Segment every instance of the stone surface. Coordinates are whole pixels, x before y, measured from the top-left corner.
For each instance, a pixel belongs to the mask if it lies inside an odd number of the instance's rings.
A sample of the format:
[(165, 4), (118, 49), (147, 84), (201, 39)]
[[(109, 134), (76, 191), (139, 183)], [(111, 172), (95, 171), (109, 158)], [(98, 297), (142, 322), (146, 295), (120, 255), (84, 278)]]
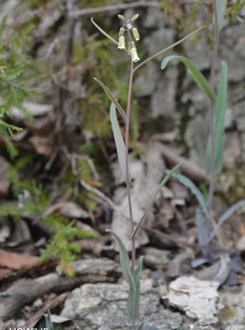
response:
[[(128, 287), (127, 283), (117, 284), (100, 284), (86, 284), (73, 290), (71, 298), (67, 299), (61, 315), (72, 319), (84, 330), (92, 330), (131, 329), (127, 321), (127, 309)], [(141, 292), (140, 309), (143, 322), (155, 324), (159, 330), (174, 330), (181, 326), (182, 322), (182, 316), (178, 313), (174, 313), (165, 309), (160, 304), (160, 297), (156, 290), (153, 289), (151, 280), (141, 281)]]
[(221, 303), (222, 303), (224, 307), (219, 314), (219, 320), (221, 324), (223, 327), (232, 326), (235, 324), (245, 324), (245, 285), (241, 286), (243, 287), (236, 287), (226, 288), (220, 292), (221, 298)]
[(241, 325), (237, 324), (235, 325), (233, 325), (226, 328), (225, 330), (245, 330), (245, 325), (239, 324)]
[(212, 281), (202, 281), (195, 278), (191, 276), (183, 276), (170, 283), (169, 288), (169, 292), (166, 296), (161, 298), (168, 298), (169, 304), (180, 309), (184, 311), (188, 317), (199, 320), (200, 324), (207, 325), (218, 322), (217, 314), (223, 305), (220, 302), (218, 290), (219, 283)]

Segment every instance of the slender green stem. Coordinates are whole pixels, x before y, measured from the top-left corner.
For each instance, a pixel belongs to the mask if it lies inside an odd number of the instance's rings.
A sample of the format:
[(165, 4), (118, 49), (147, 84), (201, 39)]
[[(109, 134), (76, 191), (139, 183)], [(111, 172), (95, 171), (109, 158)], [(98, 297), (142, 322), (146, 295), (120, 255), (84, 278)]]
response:
[[(126, 124), (125, 141), (125, 151), (126, 173), (126, 181), (128, 201), (129, 213), (130, 222), (132, 231), (134, 230), (133, 213), (132, 209), (131, 192), (129, 173), (129, 159), (128, 155), (129, 143), (129, 133), (130, 125), (131, 103), (132, 94), (133, 78), (133, 71), (134, 67), (132, 57), (131, 59), (130, 69), (129, 84), (128, 90), (127, 109), (126, 114), (128, 120)], [(130, 285), (130, 296), (131, 308), (132, 316), (133, 330), (136, 330), (135, 320), (134, 297), (133, 289)], [(134, 275), (135, 265), (136, 252), (135, 243), (135, 239), (133, 236), (131, 242), (132, 247), (131, 264), (131, 269), (132, 275)], [(129, 31), (128, 32), (129, 41), (131, 42), (131, 35)]]
[[(210, 218), (208, 224), (208, 233), (210, 232), (211, 228), (211, 223), (213, 203), (215, 186), (215, 152), (216, 154), (215, 145), (216, 145), (214, 127), (214, 103), (210, 101), (209, 121), (210, 125), (211, 147), (211, 160), (210, 181), (208, 199), (208, 205), (210, 216)], [(219, 31), (218, 20), (217, 1), (213, 0), (214, 16), (214, 30), (215, 28), (214, 45), (212, 55), (211, 63), (210, 84), (214, 91), (215, 87), (215, 78), (217, 62), (218, 51), (219, 41)]]

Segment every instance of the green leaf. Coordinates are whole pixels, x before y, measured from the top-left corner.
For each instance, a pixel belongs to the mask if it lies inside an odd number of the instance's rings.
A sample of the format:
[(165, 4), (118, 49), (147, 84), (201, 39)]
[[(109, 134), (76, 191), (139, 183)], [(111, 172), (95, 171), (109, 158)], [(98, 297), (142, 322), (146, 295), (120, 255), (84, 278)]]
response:
[[(191, 190), (191, 191), (196, 197), (206, 217), (209, 218), (209, 213), (207, 204), (204, 196), (197, 186), (187, 177), (185, 175), (178, 173), (174, 173), (172, 176), (177, 179), (184, 185)], [(170, 171), (166, 170), (164, 170), (168, 173)]]
[(241, 200), (243, 201), (240, 201), (231, 206), (220, 218), (216, 226), (210, 236), (207, 243), (208, 243), (213, 239), (217, 232), (219, 228), (227, 219), (231, 217), (234, 212), (239, 208), (245, 206), (245, 200)]
[(128, 254), (124, 245), (119, 236), (114, 233), (111, 229), (106, 229), (106, 232), (108, 232), (113, 235), (117, 242), (119, 247), (120, 255), (120, 263), (122, 268), (122, 272), (125, 280), (128, 282), (130, 287), (134, 290), (135, 290), (135, 284), (133, 276), (131, 272), (130, 263), (129, 259)]
[(203, 215), (203, 214), (199, 208), (197, 208), (196, 211), (196, 225), (197, 229), (198, 241), (201, 246), (203, 245), (204, 247), (201, 248), (203, 255), (205, 256), (207, 253), (208, 251), (206, 246), (205, 248), (205, 245), (207, 245), (208, 240), (206, 223), (205, 219)]
[(116, 146), (117, 152), (118, 157), (120, 166), (126, 183), (127, 180), (126, 166), (125, 155), (125, 145), (122, 136), (119, 124), (118, 123), (115, 106), (114, 103), (111, 103), (110, 110), (110, 119), (111, 121), (113, 134)]
[(216, 96), (212, 88), (207, 80), (203, 75), (191, 61), (185, 57), (176, 55), (172, 55), (167, 57), (162, 61), (161, 65), (161, 69), (164, 70), (169, 62), (173, 60), (178, 60), (185, 64), (190, 71), (191, 71), (193, 79), (201, 90), (207, 94), (210, 99), (214, 102), (216, 101)]
[(111, 101), (112, 102), (113, 102), (115, 106), (121, 115), (126, 125), (128, 122), (128, 120), (126, 115), (125, 112), (122, 107), (118, 102), (109, 89), (104, 83), (95, 77), (94, 76), (94, 80), (102, 87), (104, 91)]
[(182, 163), (177, 164), (165, 177), (160, 184), (158, 188), (154, 194), (147, 207), (144, 213), (134, 230), (131, 236), (131, 238), (135, 237), (135, 236), (139, 229), (146, 217), (156, 197), (159, 193), (163, 187), (167, 182), (173, 174), (178, 168), (184, 164), (184, 162), (180, 162)]
[[(214, 130), (215, 134), (215, 169), (216, 175), (222, 171), (223, 165), (224, 133), (224, 129), (225, 117), (227, 106), (227, 88), (228, 74), (228, 70), (226, 62), (222, 61), (222, 68), (219, 81), (217, 100), (215, 106)], [(210, 172), (211, 166), (211, 138), (209, 137), (207, 148), (207, 167)]]
[[(217, 4), (218, 20), (218, 25), (219, 31), (221, 30), (223, 26), (223, 22), (224, 18), (227, 5), (227, 0), (217, 0)], [(214, 19), (213, 20), (214, 22)]]
[[(134, 275), (135, 289), (133, 293), (134, 308), (135, 318), (136, 319), (138, 319), (140, 314), (139, 312), (139, 308), (140, 290), (140, 278), (139, 278), (142, 271), (143, 256), (142, 255), (139, 259), (137, 268), (136, 269), (134, 272)], [(132, 311), (130, 297), (128, 299), (128, 309), (129, 321), (133, 320), (132, 319)]]
[(93, 16), (91, 19), (92, 24), (100, 31), (100, 32), (114, 43), (117, 45), (118, 45), (118, 42), (113, 38), (106, 32), (94, 21)]

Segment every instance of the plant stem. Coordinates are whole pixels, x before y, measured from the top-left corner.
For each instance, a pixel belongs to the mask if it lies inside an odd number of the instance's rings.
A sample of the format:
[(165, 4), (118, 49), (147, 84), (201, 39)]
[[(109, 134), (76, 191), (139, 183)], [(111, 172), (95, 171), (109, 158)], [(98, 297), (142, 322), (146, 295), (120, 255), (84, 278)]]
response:
[[(213, 204), (215, 184), (215, 161), (216, 145), (214, 127), (214, 104), (211, 100), (210, 102), (209, 121), (210, 125), (211, 147), (211, 162), (210, 177), (210, 181), (208, 199), (208, 206), (210, 214), (210, 218), (208, 222), (208, 236), (211, 229), (211, 224)], [(218, 20), (217, 1), (213, 0), (214, 16), (214, 27), (215, 31), (214, 40), (214, 45), (212, 53), (211, 65), (210, 80), (210, 84), (213, 89), (215, 89), (215, 78), (217, 61), (219, 41), (219, 31)]]
[[(129, 132), (130, 124), (131, 102), (132, 95), (133, 75), (133, 68), (134, 70), (133, 61), (131, 57), (130, 71), (129, 82), (128, 92), (127, 107), (127, 111), (126, 113), (128, 120), (126, 124), (125, 141), (125, 151), (126, 173), (126, 181), (128, 201), (129, 211), (129, 215), (131, 227), (131, 232), (133, 232), (134, 228), (133, 216), (131, 196), (131, 191), (129, 173), (129, 159), (128, 155), (129, 143)], [(135, 319), (134, 298), (134, 294), (133, 289), (130, 285), (130, 290), (129, 295), (130, 293), (131, 310), (132, 316), (133, 330), (136, 330)], [(131, 261), (131, 269), (132, 275), (134, 275), (135, 265), (136, 250), (135, 247), (135, 239), (136, 238), (132, 237), (131, 244), (132, 248)], [(131, 42), (131, 35), (129, 31), (128, 30), (128, 34), (130, 42)]]

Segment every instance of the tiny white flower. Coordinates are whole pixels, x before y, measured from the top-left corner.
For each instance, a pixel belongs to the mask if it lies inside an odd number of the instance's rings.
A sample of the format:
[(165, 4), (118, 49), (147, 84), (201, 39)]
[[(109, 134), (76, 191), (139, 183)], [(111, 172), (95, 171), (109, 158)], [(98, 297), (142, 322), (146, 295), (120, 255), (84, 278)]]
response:
[(140, 38), (138, 31), (136, 27), (135, 26), (132, 30), (133, 35), (136, 41), (138, 41)]
[(137, 50), (135, 46), (133, 47), (132, 47), (130, 51), (132, 60), (134, 61), (132, 62), (138, 62), (140, 59), (138, 56)]
[(125, 45), (125, 38), (122, 34), (122, 36), (119, 36), (119, 40), (118, 47), (116, 48), (121, 49), (125, 49), (126, 48)]

